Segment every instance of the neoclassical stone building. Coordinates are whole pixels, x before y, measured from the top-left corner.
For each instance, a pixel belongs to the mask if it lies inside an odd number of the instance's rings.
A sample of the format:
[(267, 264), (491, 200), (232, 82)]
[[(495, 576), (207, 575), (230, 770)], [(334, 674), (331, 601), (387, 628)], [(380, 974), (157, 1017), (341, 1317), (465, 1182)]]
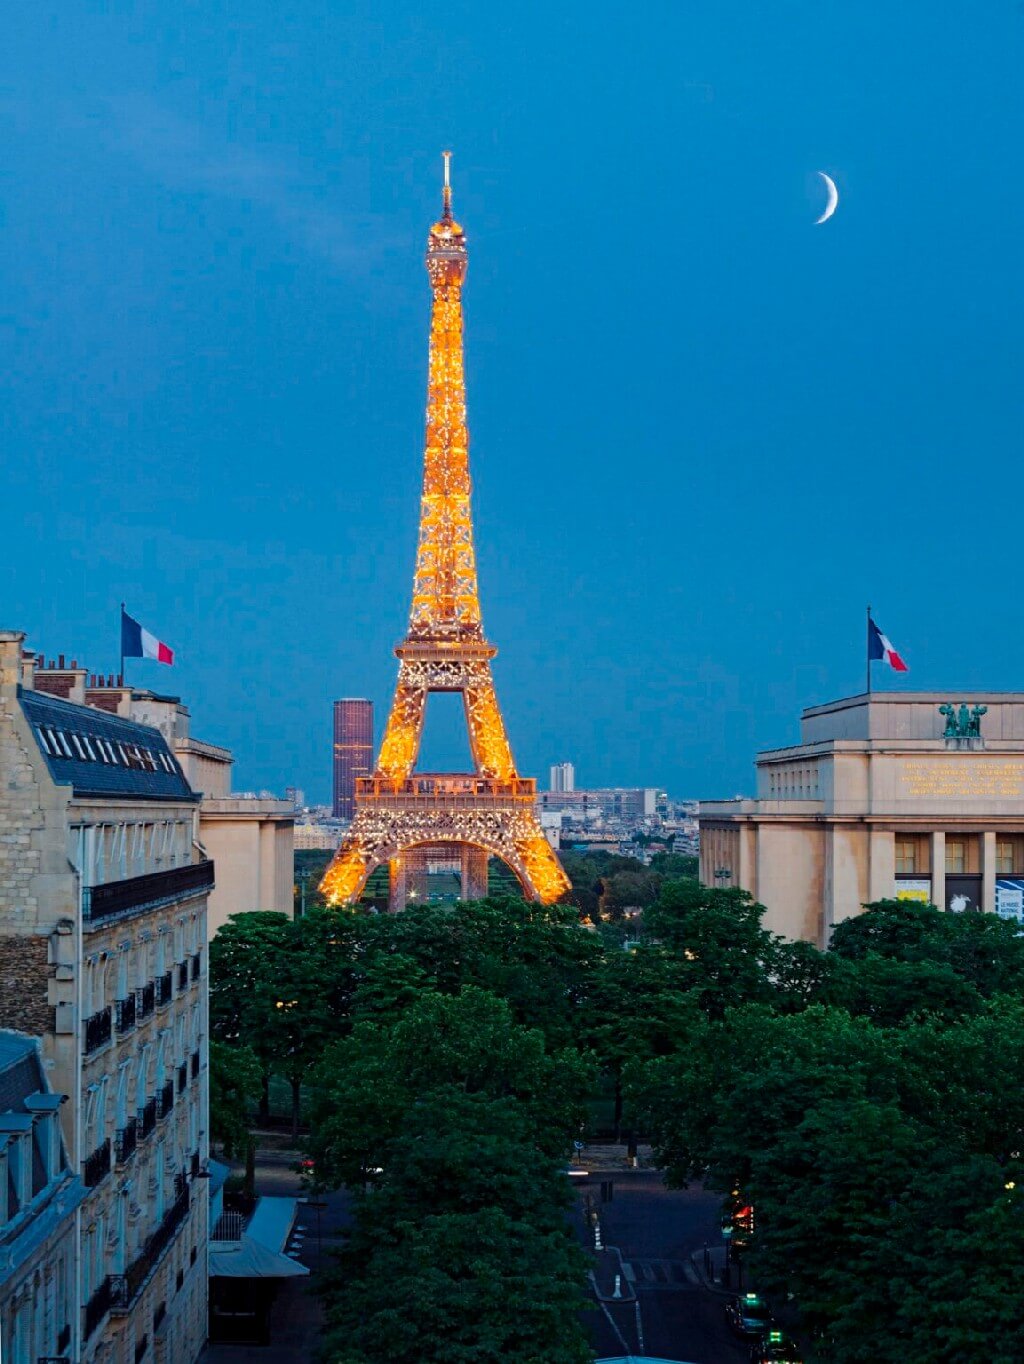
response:
[(766, 927), (785, 936), (826, 945), (834, 924), (860, 912), (864, 903), (891, 897), (929, 901), (952, 911), (983, 910), (1024, 921), (1024, 693), (975, 693), (873, 692), (813, 707), (802, 713), (800, 744), (757, 754), (757, 798), (699, 803), (701, 878), (706, 885), (741, 886), (767, 906)]
[(157, 729), (34, 688), (35, 661), (18, 632), (0, 631), (0, 1026), (37, 1039), (52, 1090), (69, 1098), (60, 1114), (69, 1162), (87, 1192), (75, 1214), (74, 1300), (67, 1357), (82, 1362), (191, 1364), (206, 1336), (208, 1204), (206, 1174), (208, 1151), (206, 908), (214, 867), (197, 846), (197, 799), (171, 749)]
[(0, 1359), (11, 1364), (69, 1357), (76, 1306), (76, 1212), (85, 1196), (84, 1187), (69, 1165), (58, 1114), (65, 1097), (50, 1092), (36, 1040), (0, 1029)]

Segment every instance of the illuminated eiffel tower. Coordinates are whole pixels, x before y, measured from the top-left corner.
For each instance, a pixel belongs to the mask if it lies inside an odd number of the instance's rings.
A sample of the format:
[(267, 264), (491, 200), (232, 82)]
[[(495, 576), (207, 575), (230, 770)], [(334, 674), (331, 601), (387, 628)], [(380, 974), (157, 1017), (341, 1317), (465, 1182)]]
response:
[[(390, 908), (402, 909), (408, 901), (410, 874), (430, 863), (459, 866), (464, 900), (486, 894), (488, 856), (500, 857), (516, 875), (526, 897), (550, 904), (570, 886), (534, 814), (535, 780), (518, 776), (494, 689), (491, 662), (497, 651), (484, 637), (479, 600), (471, 514), (463, 355), (462, 289), (467, 267), (466, 236), (451, 212), (450, 153), (444, 153), (443, 215), (429, 230), (426, 263), (433, 293), (423, 486), (418, 546), (408, 635), (395, 649), (400, 665), (396, 691), (373, 776), (356, 779), (356, 812), (350, 831), (323, 878), (321, 888), (331, 905), (357, 900), (371, 871), (387, 861), (390, 868)], [(464, 701), (474, 771), (470, 773), (414, 773), (429, 692), (461, 692)]]

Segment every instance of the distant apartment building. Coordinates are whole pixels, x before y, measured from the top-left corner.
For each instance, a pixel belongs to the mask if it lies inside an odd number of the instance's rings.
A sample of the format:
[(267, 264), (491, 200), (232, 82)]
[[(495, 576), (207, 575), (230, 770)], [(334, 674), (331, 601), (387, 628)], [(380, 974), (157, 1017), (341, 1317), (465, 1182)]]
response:
[(192, 737), (190, 712), (179, 698), (123, 685), (118, 678), (92, 675), (60, 656), (57, 660), (35, 659), (34, 688), (155, 727), (163, 736), (180, 764), (190, 788), (201, 796), (197, 836), (199, 844), (217, 866), (217, 882), (209, 897), (207, 925), (211, 938), (232, 914), (266, 909), (291, 915), (293, 907), (293, 803), (270, 796), (232, 793), (231, 788), (232, 753), (227, 749)]
[(550, 791), (555, 792), (572, 792), (575, 788), (575, 768), (571, 762), (563, 762), (550, 766)]
[(0, 1029), (0, 1361), (28, 1361), (69, 1359), (79, 1307), (76, 1292), (76, 1211), (87, 1194), (81, 1180), (71, 1168), (61, 1131), (59, 1111), (67, 1096), (50, 1092), (37, 1039)]
[(305, 793), (303, 789), (292, 786), (285, 786), (285, 800), (290, 803), (294, 811), (299, 812), (305, 808)]
[(571, 818), (583, 820), (598, 818), (631, 822), (641, 822), (656, 815), (658, 792), (656, 788), (597, 788), (593, 789), (574, 789), (537, 793), (538, 811), (562, 811)]
[(354, 814), (356, 777), (372, 775), (374, 761), (373, 704), (369, 699), (345, 698), (333, 702), (333, 814), (335, 818), (351, 820)]
[[(33, 1336), (4, 1359), (65, 1358), (83, 1364), (196, 1360), (207, 1332), (208, 1013), (206, 963), (206, 914), (214, 867), (197, 842), (199, 801), (163, 733), (119, 713), (84, 704), (84, 677), (74, 678), (74, 697), (36, 688), (36, 663), (20, 632), (0, 631), (0, 1027), (37, 1040), (52, 1090), (68, 1099), (62, 1107), (40, 1087), (22, 1100), (29, 1114), (0, 1120), (6, 1159), (8, 1188), (13, 1174), (23, 1200), (37, 1182), (61, 1179), (55, 1133), (46, 1134), (46, 1113), (59, 1113), (69, 1169), (85, 1190), (75, 1215), (73, 1287), (60, 1283), (66, 1222), (58, 1215), (37, 1225), (54, 1277), (41, 1270), (40, 1291), (51, 1294), (46, 1340), (57, 1329), (57, 1349)], [(26, 1173), (29, 1129), (45, 1145), (45, 1169)], [(70, 1310), (62, 1312), (55, 1299), (71, 1292)]]

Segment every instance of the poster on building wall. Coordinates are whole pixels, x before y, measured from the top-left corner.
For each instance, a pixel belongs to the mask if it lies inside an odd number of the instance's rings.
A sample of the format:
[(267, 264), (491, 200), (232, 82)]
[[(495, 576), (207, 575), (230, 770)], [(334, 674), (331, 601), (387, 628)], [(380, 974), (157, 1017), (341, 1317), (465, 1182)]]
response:
[(997, 878), (995, 892), (995, 905), (997, 914), (1006, 919), (1024, 922), (1024, 879), (1016, 878)]
[(926, 903), (931, 902), (931, 878), (903, 878), (896, 881), (895, 896), (896, 900), (907, 900)]

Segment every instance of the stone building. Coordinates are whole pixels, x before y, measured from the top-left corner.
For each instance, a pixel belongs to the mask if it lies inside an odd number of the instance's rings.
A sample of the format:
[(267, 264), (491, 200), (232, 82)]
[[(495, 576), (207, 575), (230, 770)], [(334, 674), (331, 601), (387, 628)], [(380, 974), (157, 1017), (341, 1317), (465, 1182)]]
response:
[(70, 1166), (61, 1132), (59, 1110), (67, 1096), (53, 1094), (47, 1084), (37, 1041), (19, 1034), (0, 1030), (0, 1359), (11, 1364), (33, 1364), (42, 1359), (69, 1358), (76, 1308), (76, 1211), (85, 1196), (84, 1187)]
[(704, 884), (742, 887), (767, 906), (766, 926), (782, 935), (826, 945), (833, 925), (860, 912), (864, 903), (894, 897), (931, 901), (952, 911), (978, 909), (1024, 919), (1024, 693), (876, 693), (853, 696), (804, 711), (799, 745), (758, 753), (756, 799), (700, 803), (700, 867)]
[(75, 1300), (67, 1357), (84, 1364), (188, 1363), (196, 1358), (206, 1335), (206, 1281), (208, 1117), (206, 906), (214, 868), (197, 843), (198, 801), (162, 733), (113, 711), (81, 704), (82, 688), (66, 698), (35, 687), (35, 662), (18, 632), (2, 631), (0, 649), (0, 1026), (38, 1038), (52, 1089), (69, 1097), (60, 1114), (70, 1166), (87, 1190), (75, 1219)]
[(217, 882), (209, 897), (207, 927), (211, 938), (233, 913), (262, 910), (293, 914), (294, 859), (293, 836), (295, 810), (291, 801), (231, 792), (231, 770), (234, 760), (230, 750), (198, 739), (191, 734), (191, 714), (180, 698), (122, 685), (118, 678), (91, 675), (73, 661), (68, 667), (62, 655), (56, 661), (36, 660), (35, 688), (158, 728), (175, 755), (191, 788), (200, 795), (198, 841), (217, 867)]

